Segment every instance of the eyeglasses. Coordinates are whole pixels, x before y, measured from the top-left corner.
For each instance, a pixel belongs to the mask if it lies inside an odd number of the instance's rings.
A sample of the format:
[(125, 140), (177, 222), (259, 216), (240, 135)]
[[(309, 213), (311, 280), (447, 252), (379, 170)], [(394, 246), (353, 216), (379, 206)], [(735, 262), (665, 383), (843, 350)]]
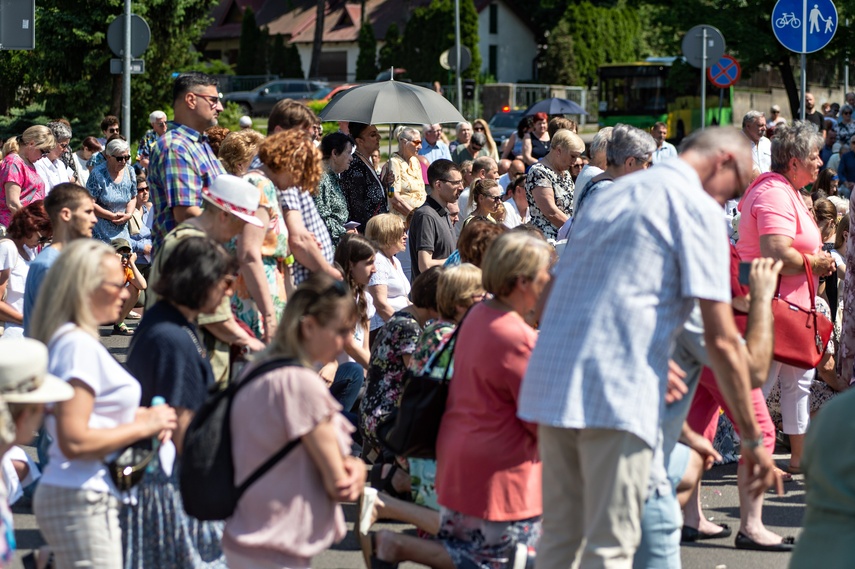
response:
[(126, 156), (113, 156), (113, 157), (117, 162), (124, 163), (130, 160), (130, 156), (128, 155), (124, 155)]
[(207, 95), (196, 93), (193, 94), (196, 96), (202, 98), (206, 100), (211, 104), (212, 108), (216, 108), (221, 102), (220, 96), (211, 95)]
[(453, 186), (458, 186), (462, 187), (464, 184), (464, 182), (462, 178), (458, 180), (441, 179), (439, 180)]
[(69, 144), (69, 143), (67, 140), (66, 142), (58, 143), (58, 146), (64, 149), (68, 148)]
[(113, 134), (117, 134), (120, 132), (120, 128), (117, 126), (115, 127), (109, 127), (107, 130), (108, 133)]
[(499, 203), (503, 200), (502, 199), (503, 196), (499, 195), (497, 196), (487, 195), (482, 196), (487, 199), (490, 199), (494, 201), (494, 203)]

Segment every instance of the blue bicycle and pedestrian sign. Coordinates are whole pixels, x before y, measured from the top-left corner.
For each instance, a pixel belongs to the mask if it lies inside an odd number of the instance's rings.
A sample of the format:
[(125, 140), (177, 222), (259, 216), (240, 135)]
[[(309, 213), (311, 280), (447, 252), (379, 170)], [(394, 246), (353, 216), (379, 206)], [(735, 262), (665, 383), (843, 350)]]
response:
[(774, 35), (782, 45), (793, 52), (802, 53), (812, 53), (823, 49), (831, 40), (834, 36), (838, 25), (838, 14), (834, 3), (830, 0), (778, 0), (773, 10), (771, 19)]

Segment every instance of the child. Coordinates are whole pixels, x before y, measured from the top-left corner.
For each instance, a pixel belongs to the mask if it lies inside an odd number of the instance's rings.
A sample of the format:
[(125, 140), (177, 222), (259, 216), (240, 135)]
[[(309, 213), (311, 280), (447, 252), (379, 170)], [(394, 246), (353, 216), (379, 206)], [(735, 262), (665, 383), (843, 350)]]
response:
[(124, 271), (124, 286), (128, 288), (130, 295), (123, 305), (119, 318), (113, 327), (112, 335), (131, 336), (133, 333), (124, 322), (139, 299), (141, 292), (147, 288), (147, 284), (145, 279), (137, 267), (135, 262), (137, 257), (135, 253), (132, 252), (130, 244), (125, 238), (116, 238), (111, 241), (111, 245), (113, 246), (121, 260)]

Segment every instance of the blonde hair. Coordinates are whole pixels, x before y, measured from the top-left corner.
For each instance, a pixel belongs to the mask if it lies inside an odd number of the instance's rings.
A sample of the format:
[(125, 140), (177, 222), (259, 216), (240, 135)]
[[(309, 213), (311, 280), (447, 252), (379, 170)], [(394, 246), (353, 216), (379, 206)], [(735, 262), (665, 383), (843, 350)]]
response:
[(104, 260), (108, 258), (116, 258), (114, 249), (102, 242), (91, 239), (77, 239), (65, 245), (60, 256), (48, 272), (41, 286), (41, 293), (37, 299), (32, 320), (33, 324), (32, 337), (47, 345), (58, 328), (67, 323), (72, 322), (94, 337), (99, 338), (98, 323), (91, 308), (93, 294), (102, 283), (106, 275)]
[(437, 306), (440, 316), (445, 320), (456, 321), (458, 307), (468, 308), (474, 303), (473, 296), (484, 293), (481, 269), (470, 263), (462, 263), (461, 265), (450, 267), (444, 270), (440, 275), (437, 287)]
[[(274, 172), (278, 173), (284, 171), (288, 174), (293, 185), (314, 195), (317, 191), (322, 173), (322, 157), (320, 152), (302, 130), (285, 130), (272, 135), (265, 139), (259, 147), (258, 155), (261, 162)], [(278, 188), (283, 191), (288, 188)]]
[(13, 136), (8, 139), (4, 144), (2, 148), (2, 153), (4, 157), (12, 153), (19, 153), (19, 144), (17, 138)]
[(52, 133), (48, 127), (41, 125), (35, 125), (26, 129), (21, 136), (21, 142), (25, 145), (33, 144), (34, 147), (43, 150), (52, 150), (56, 145), (56, 141)]
[(551, 148), (560, 148), (574, 152), (583, 153), (585, 150), (585, 143), (578, 135), (567, 129), (559, 129), (551, 140)]
[(497, 297), (508, 296), (515, 288), (519, 277), (534, 279), (539, 271), (548, 266), (551, 260), (553, 250), (548, 243), (523, 232), (508, 232), (500, 236), (493, 241), (486, 251), (482, 265), (482, 280), (486, 291)]
[(250, 161), (257, 153), (259, 145), (264, 141), (264, 137), (256, 131), (248, 129), (229, 133), (225, 138), (221, 144), (218, 156), (224, 167), (227, 172), (234, 175), (241, 175), (238, 171), (238, 165), (243, 163), (248, 165)]
[(326, 325), (337, 315), (342, 314), (345, 318), (350, 320), (351, 326), (355, 326), (357, 317), (356, 305), (352, 294), (346, 284), (322, 273), (315, 273), (297, 287), (296, 291), (289, 297), (274, 337), (263, 356), (264, 359), (279, 357), (295, 358), (305, 365), (310, 366), (314, 364), (303, 346), (303, 337), (302, 324), (305, 317), (311, 316), (322, 326)]
[(368, 220), (365, 230), (365, 236), (376, 243), (381, 250), (389, 248), (400, 240), (404, 233), (405, 229), (404, 221), (400, 216), (389, 213), (374, 216)]
[(498, 149), (495, 141), (492, 136), (490, 128), (488, 123), (483, 119), (479, 118), (474, 120), (472, 124), (474, 129), (475, 125), (483, 126), (484, 130), (483, 133), (487, 139), (487, 143), (486, 145), (489, 152), (490, 156), (497, 160), (498, 160)]

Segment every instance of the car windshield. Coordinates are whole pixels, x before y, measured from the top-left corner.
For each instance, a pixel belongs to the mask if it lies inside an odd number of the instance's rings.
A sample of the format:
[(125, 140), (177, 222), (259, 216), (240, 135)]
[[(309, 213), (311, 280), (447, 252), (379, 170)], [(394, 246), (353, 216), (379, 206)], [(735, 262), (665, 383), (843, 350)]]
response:
[(489, 122), (489, 126), (492, 128), (516, 128), (520, 119), (520, 113), (509, 112), (507, 113), (499, 113), (493, 116)]
[(315, 91), (312, 95), (311, 99), (321, 99), (328, 95), (332, 90), (331, 88), (322, 88)]

